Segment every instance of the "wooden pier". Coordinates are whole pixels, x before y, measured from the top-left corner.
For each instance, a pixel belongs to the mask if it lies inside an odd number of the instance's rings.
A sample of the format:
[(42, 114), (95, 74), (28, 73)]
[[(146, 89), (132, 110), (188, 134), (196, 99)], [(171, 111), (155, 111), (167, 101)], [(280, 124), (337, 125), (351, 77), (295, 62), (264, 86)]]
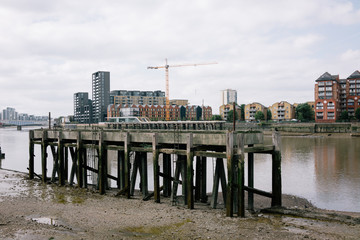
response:
[[(280, 137), (278, 133), (273, 132), (273, 145), (264, 145), (263, 133), (255, 131), (195, 130), (186, 129), (111, 129), (105, 128), (73, 130), (55, 129), (46, 129), (30, 130), (29, 135), (29, 176), (31, 180), (37, 175), (44, 183), (49, 181), (56, 182), (60, 185), (75, 184), (81, 188), (88, 187), (88, 173), (95, 174), (97, 178), (96, 186), (100, 194), (105, 194), (109, 186), (109, 180), (115, 180), (118, 190), (118, 195), (124, 195), (129, 198), (133, 195), (138, 171), (140, 178), (140, 189), (144, 200), (154, 198), (155, 202), (160, 202), (162, 197), (170, 197), (172, 202), (176, 202), (179, 197), (177, 191), (181, 183), (183, 203), (192, 210), (197, 202), (207, 202), (207, 191), (206, 187), (207, 175), (207, 166), (209, 159), (216, 159), (215, 173), (213, 179), (213, 186), (210, 206), (216, 209), (220, 182), (222, 190), (227, 216), (245, 216), (245, 202), (244, 191), (248, 191), (248, 209), (253, 210), (253, 194), (258, 194), (271, 198), (271, 206), (281, 206), (281, 168)], [(272, 155), (272, 184), (272, 192), (267, 192), (254, 188), (254, 154), (268, 154)], [(110, 150), (117, 152), (117, 176), (110, 175), (108, 169), (108, 154)], [(41, 173), (37, 174), (34, 171), (34, 150), (36, 144), (41, 146), (41, 163)], [(153, 192), (148, 191), (148, 160), (152, 161), (154, 187)], [(47, 176), (48, 156), (49, 147), (54, 158), (52, 176)], [(97, 159), (95, 166), (90, 166), (88, 156), (89, 150), (94, 151)], [(247, 153), (247, 170), (248, 184), (245, 186), (245, 157)], [(172, 173), (172, 159), (175, 159), (173, 169)], [(226, 165), (222, 159), (226, 159)]]

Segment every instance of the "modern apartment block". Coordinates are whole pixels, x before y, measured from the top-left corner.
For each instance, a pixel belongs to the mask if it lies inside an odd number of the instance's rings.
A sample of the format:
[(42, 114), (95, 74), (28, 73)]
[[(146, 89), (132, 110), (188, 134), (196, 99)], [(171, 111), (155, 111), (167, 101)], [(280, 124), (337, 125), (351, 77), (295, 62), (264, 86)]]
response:
[(249, 104), (245, 105), (245, 110), (244, 108), (245, 116), (245, 121), (251, 122), (249, 121), (255, 121), (255, 116), (256, 112), (260, 111), (263, 112), (265, 119), (267, 118), (267, 110), (268, 108), (263, 105), (259, 103), (254, 102), (254, 103)]
[(15, 109), (15, 108), (8, 107), (5, 109), (3, 109), (2, 120), (17, 120), (18, 118), (18, 114)]
[(93, 115), (93, 122), (96, 123), (101, 122), (106, 120), (107, 112), (107, 108), (110, 103), (110, 72), (100, 71), (99, 71), (92, 74), (92, 93)]
[(269, 109), (271, 112), (272, 117), (271, 115), (272, 120), (277, 121), (290, 121), (290, 120), (295, 118), (295, 106), (285, 101), (280, 101), (282, 102), (277, 102), (270, 106)]
[(236, 104), (237, 102), (237, 92), (236, 90), (228, 89), (224, 89), (226, 90), (222, 90), (222, 105), (225, 105), (230, 104), (235, 102)]
[(92, 123), (92, 113), (93, 108), (91, 98), (90, 100), (87, 92), (79, 92), (74, 94), (74, 121), (78, 123)]
[[(108, 117), (120, 117), (133, 115), (134, 116), (146, 117), (154, 121), (162, 121), (166, 119), (166, 105), (138, 105), (134, 104), (130, 105), (126, 104), (112, 104), (108, 106)], [(210, 120), (212, 116), (212, 110), (210, 106), (189, 106), (169, 105), (170, 119), (171, 121), (184, 120)], [(126, 113), (131, 113), (130, 115)]]
[(130, 105), (134, 104), (145, 105), (165, 105), (166, 100), (165, 99), (165, 92), (159, 91), (161, 90), (153, 91), (141, 91), (133, 90), (135, 91), (119, 90), (114, 90), (110, 92), (110, 103), (113, 104), (126, 104)]
[[(228, 116), (228, 113), (234, 109), (233, 104), (227, 104), (225, 105), (221, 105), (219, 108), (219, 112), (222, 118), (222, 119), (227, 120)], [(240, 106), (236, 105), (235, 107), (235, 111), (237, 112), (238, 119), (241, 119), (241, 111)]]
[(342, 112), (347, 111), (350, 116), (354, 116), (356, 109), (360, 107), (360, 71), (356, 71), (346, 79), (339, 79), (339, 75), (332, 75), (327, 72), (322, 75), (316, 80), (315, 89), (315, 118), (316, 122), (322, 122), (326, 123), (335, 122), (339, 117)]

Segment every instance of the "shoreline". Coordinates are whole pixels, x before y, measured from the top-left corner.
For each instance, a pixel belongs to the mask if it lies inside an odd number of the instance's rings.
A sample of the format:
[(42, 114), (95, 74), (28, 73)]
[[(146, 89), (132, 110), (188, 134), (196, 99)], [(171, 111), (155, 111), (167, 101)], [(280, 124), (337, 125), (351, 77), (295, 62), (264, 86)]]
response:
[(225, 216), (225, 208), (211, 209), (208, 205), (196, 203), (192, 211), (180, 204), (173, 206), (169, 199), (162, 198), (160, 205), (152, 200), (142, 201), (140, 195), (136, 195), (129, 199), (122, 197), (115, 197), (113, 193), (102, 195), (93, 190), (74, 187), (59, 187), (55, 184), (43, 184), (38, 181), (28, 180), (25, 174), (0, 169), (0, 235), (7, 239), (151, 239), (242, 239), (248, 238), (275, 239), (301, 239), (305, 238), (314, 239), (336, 239), (340, 238), (355, 239), (360, 235), (360, 213), (354, 212), (341, 212), (319, 209), (313, 206), (305, 199), (288, 195), (283, 195), (283, 204), (286, 208), (265, 208), (271, 205), (259, 197), (255, 198), (256, 212), (246, 211), (246, 218), (229, 218)]

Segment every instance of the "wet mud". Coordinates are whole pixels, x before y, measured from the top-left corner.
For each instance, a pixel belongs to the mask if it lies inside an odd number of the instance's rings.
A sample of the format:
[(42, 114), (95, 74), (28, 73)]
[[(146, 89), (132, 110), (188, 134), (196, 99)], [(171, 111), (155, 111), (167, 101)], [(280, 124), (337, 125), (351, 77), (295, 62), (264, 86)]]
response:
[(206, 204), (196, 204), (194, 210), (190, 210), (181, 204), (173, 206), (168, 199), (162, 197), (160, 205), (151, 201), (142, 201), (140, 194), (128, 199), (121, 197), (115, 197), (111, 191), (106, 195), (99, 195), (95, 190), (80, 189), (76, 187), (59, 187), (54, 184), (43, 184), (38, 181), (28, 180), (26, 175), (3, 170), (0, 170), (0, 233), (1, 239), (358, 239), (360, 235), (359, 213), (342, 213), (317, 209), (304, 199), (285, 195), (283, 201), (286, 208), (263, 210), (270, 205), (267, 199), (259, 197), (255, 199), (255, 212), (246, 211), (246, 218), (227, 218), (223, 208), (212, 209)]

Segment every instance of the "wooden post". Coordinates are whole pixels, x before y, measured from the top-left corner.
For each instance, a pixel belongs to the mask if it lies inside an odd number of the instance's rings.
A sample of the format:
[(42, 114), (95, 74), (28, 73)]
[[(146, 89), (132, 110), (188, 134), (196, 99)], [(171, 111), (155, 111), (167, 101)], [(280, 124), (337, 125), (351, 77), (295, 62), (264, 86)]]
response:
[(124, 155), (124, 151), (118, 151), (118, 180), (117, 185), (118, 183), (118, 189), (123, 189), (125, 186), (125, 171), (124, 167), (125, 167)]
[(62, 140), (62, 133), (63, 132), (59, 131), (58, 136), (58, 149), (57, 154), (59, 166), (58, 174), (59, 178), (59, 185), (61, 186), (65, 185), (65, 181), (64, 156), (64, 148)]
[(193, 155), (194, 157), (193, 150), (193, 137), (192, 133), (191, 133), (187, 135), (187, 177), (186, 182), (187, 180), (187, 204), (189, 209), (193, 209), (194, 207), (194, 201), (193, 182)]
[(206, 182), (207, 184), (207, 158), (205, 157), (201, 157), (200, 160), (201, 164), (201, 168), (200, 175), (201, 173), (200, 194), (200, 199), (202, 203), (206, 203), (207, 201)]
[(280, 133), (278, 132), (274, 132), (272, 136), (272, 138), (273, 144), (275, 148), (272, 155), (272, 191), (273, 197), (271, 202), (271, 206), (281, 206), (282, 204), (282, 193), (281, 172), (281, 142)]
[(183, 165), (182, 160), (179, 155), (175, 156), (177, 157), (175, 169), (174, 179), (173, 184), (171, 195), (171, 201), (173, 205), (176, 201), (176, 199), (179, 181), (180, 176), (180, 172)]
[(163, 178), (163, 187), (164, 185), (163, 196), (166, 197), (170, 197), (171, 195), (171, 178), (170, 180), (171, 174), (171, 155), (169, 154), (163, 154), (163, 173), (169, 177)]
[(69, 156), (68, 158), (69, 151), (68, 153), (69, 149), (68, 147), (65, 147), (64, 151), (65, 150), (64, 154), (65, 152), (64, 159), (64, 178), (67, 183), (68, 180), (68, 164)]
[(72, 148), (71, 146), (70, 151), (70, 153), (72, 161), (72, 166), (70, 174), (69, 183), (71, 186), (74, 182), (74, 177), (77, 173), (77, 152), (76, 148)]
[[(29, 133), (29, 177), (30, 179), (34, 179), (34, 130), (30, 130)], [(0, 157), (0, 162), (1, 160), (1, 155)]]
[(126, 197), (129, 198), (130, 198), (130, 149), (130, 137), (128, 132), (126, 132), (124, 138), (124, 171), (125, 179), (124, 183), (125, 183), (124, 189), (126, 189)]
[(244, 160), (244, 134), (242, 133), (237, 135), (237, 142), (238, 150), (237, 155), (238, 153), (238, 174), (237, 179), (238, 193), (237, 206), (238, 216), (243, 217), (245, 217), (245, 206), (244, 187)]
[(148, 194), (148, 180), (147, 163), (147, 153), (145, 152), (141, 152), (140, 155), (140, 166), (141, 184), (141, 189), (143, 197), (143, 198), (147, 196)]
[(200, 195), (201, 173), (201, 166), (202, 162), (200, 160), (200, 156), (196, 156), (196, 165), (195, 182), (195, 201), (199, 201), (200, 199)]
[(82, 170), (83, 184), (84, 188), (87, 188), (88, 183), (87, 174), (87, 165), (88, 163), (87, 150), (85, 147), (82, 151), (82, 164), (83, 162), (82, 167), (83, 165)]
[(42, 182), (45, 183), (46, 183), (47, 179), (47, 145), (48, 145), (47, 140), (47, 131), (43, 130), (41, 149), (42, 155), (41, 153), (42, 161)]
[(107, 160), (106, 151), (103, 138), (103, 131), (100, 131), (99, 136), (99, 149), (98, 164), (99, 176), (98, 174), (99, 180), (99, 190), (100, 194), (105, 194), (106, 184), (107, 178), (107, 174), (106, 170)]
[(81, 133), (79, 130), (77, 138), (77, 150), (76, 148), (77, 162), (76, 172), (78, 187), (82, 188), (83, 186), (83, 179), (82, 172), (83, 174), (82, 167), (83, 169), (82, 158), (82, 154), (83, 150), (82, 149), (82, 144)]
[(234, 144), (234, 136), (233, 132), (227, 132), (226, 135), (226, 146), (227, 162), (228, 182), (227, 187), (226, 208), (226, 216), (231, 217), (233, 216), (233, 207), (234, 187), (234, 178), (233, 180), (234, 175), (233, 172), (235, 159), (234, 158), (233, 150)]
[(216, 158), (215, 173), (213, 186), (211, 204), (210, 202), (211, 207), (215, 209), (217, 205), (218, 194), (219, 182), (221, 182), (222, 191), (224, 204), (226, 205), (227, 193), (227, 187), (225, 173), (224, 163), (222, 158)]
[[(134, 152), (135, 156), (134, 163), (132, 164), (132, 168), (130, 182), (130, 195), (133, 196), (135, 187), (137, 173), (138, 169), (142, 168), (140, 167), (141, 163), (140, 164), (141, 159), (140, 152)], [(141, 172), (139, 169), (140, 175), (141, 173)], [(140, 180), (140, 185), (141, 183), (141, 178)]]
[(155, 202), (160, 203), (160, 190), (159, 173), (159, 168), (158, 157), (159, 159), (158, 143), (157, 134), (155, 133), (153, 133), (152, 138), (153, 157), (153, 161), (154, 179), (154, 196)]
[[(253, 188), (254, 186), (254, 153), (248, 153), (248, 187)], [(253, 192), (248, 191), (248, 209), (252, 211), (254, 210), (254, 196)], [(253, 147), (253, 144), (250, 144), (247, 146), (252, 147)]]

